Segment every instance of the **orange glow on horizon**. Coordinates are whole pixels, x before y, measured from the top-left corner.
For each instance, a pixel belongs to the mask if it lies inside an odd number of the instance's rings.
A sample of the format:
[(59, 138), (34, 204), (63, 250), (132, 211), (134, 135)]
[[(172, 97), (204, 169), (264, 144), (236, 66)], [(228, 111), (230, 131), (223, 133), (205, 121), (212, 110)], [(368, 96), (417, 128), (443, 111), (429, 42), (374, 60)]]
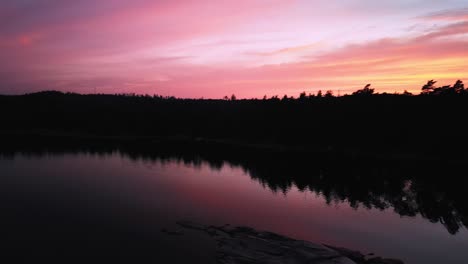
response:
[(375, 6), (366, 0), (362, 0), (337, 6), (327, 1), (318, 1), (244, 0), (221, 3), (213, 0), (183, 1), (152, 1), (148, 0), (104, 2), (85, 0), (69, 5), (56, 1), (45, 3), (40, 12), (28, 4), (20, 5), (12, 0), (0, 2), (0, 14), (7, 13), (12, 17), (11, 23), (0, 26), (3, 33), (0, 37), (0, 73), (2, 77), (0, 93), (14, 94), (44, 90), (54, 90), (89, 93), (95, 90), (102, 93), (130, 93), (153, 94), (198, 98), (221, 98), (234, 93), (239, 98), (245, 98), (281, 95), (297, 96), (301, 91), (312, 92), (330, 90), (352, 92), (370, 82), (377, 92), (401, 92), (405, 90), (417, 93), (428, 79), (436, 79), (439, 85), (453, 84), (457, 79), (468, 81), (468, 9), (461, 6), (438, 3), (428, 4), (425, 10), (410, 8), (400, 0), (393, 1), (384, 7)]

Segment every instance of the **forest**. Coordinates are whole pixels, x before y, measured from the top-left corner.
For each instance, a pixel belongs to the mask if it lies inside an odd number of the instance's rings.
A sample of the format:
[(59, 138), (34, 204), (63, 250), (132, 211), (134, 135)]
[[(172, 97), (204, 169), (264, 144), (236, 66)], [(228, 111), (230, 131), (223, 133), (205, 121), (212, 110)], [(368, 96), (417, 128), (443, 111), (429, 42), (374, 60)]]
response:
[(436, 81), (430, 80), (421, 89), (421, 93), (416, 95), (406, 92), (400, 94), (376, 93), (370, 84), (349, 95), (335, 96), (330, 92), (311, 94), (301, 93), (298, 97), (276, 96), (259, 99), (237, 99), (235, 95), (219, 99), (185, 99), (170, 97), (128, 94), (80, 94), (49, 91), (20, 95), (0, 95), (1, 126), (0, 131), (2, 141), (39, 139), (59, 140), (138, 140), (150, 143), (156, 141), (172, 141), (232, 145), (260, 148), (342, 154), (352, 157), (379, 157), (383, 159), (422, 160), (465, 160), (468, 156), (466, 136), (468, 132), (465, 122), (468, 111), (468, 91), (460, 80), (451, 86), (436, 87)]

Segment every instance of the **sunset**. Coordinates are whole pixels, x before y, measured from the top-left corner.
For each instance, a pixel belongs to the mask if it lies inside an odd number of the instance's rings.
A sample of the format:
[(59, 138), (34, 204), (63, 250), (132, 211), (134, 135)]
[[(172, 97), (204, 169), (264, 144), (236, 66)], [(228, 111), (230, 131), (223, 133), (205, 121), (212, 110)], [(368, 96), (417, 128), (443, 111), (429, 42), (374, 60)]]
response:
[(0, 3), (0, 77), (0, 93), (19, 94), (47, 89), (83, 93), (127, 93), (171, 95), (186, 98), (218, 98), (232, 94), (246, 98), (289, 94), (296, 96), (301, 92), (313, 93), (319, 90), (331, 90), (337, 93), (349, 93), (370, 83), (380, 92), (418, 91), (427, 80), (436, 79), (445, 86), (468, 76), (468, 9), (465, 1), (388, 1), (384, 3), (364, 0), (360, 1), (254, 0), (224, 1), (207, 0), (187, 1), (112, 0), (108, 1), (29, 1), (5, 0)]
[(82, 263), (323, 264), (468, 264), (468, 125), (468, 0), (68, 0), (0, 0), (0, 230), (4, 263)]

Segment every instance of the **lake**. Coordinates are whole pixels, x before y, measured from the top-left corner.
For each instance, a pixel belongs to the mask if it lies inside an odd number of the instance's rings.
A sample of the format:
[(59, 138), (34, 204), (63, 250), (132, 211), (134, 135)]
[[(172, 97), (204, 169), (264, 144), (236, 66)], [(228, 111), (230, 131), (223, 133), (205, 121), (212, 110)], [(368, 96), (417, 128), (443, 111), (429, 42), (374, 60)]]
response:
[(4, 251), (18, 259), (53, 258), (58, 261), (79, 259), (79, 256), (101, 254), (104, 259), (136, 260), (154, 254), (153, 258), (170, 257), (175, 261), (200, 260), (212, 263), (212, 246), (208, 240), (193, 234), (178, 242), (176, 236), (169, 236), (160, 231), (164, 228), (176, 228), (175, 221), (188, 220), (205, 224), (227, 224), (247, 226), (278, 233), (295, 238), (349, 248), (386, 257), (401, 259), (410, 264), (425, 263), (466, 263), (468, 256), (467, 207), (463, 192), (465, 185), (445, 179), (443, 184), (410, 171), (406, 174), (400, 170), (390, 170), (386, 168), (358, 169), (343, 163), (329, 163), (325, 169), (303, 163), (303, 168), (287, 161), (263, 157), (255, 164), (255, 155), (249, 159), (237, 158), (204, 157), (194, 154), (141, 154), (116, 150), (103, 151), (66, 151), (8, 152), (0, 155), (0, 196), (2, 207), (2, 239), (6, 244)]

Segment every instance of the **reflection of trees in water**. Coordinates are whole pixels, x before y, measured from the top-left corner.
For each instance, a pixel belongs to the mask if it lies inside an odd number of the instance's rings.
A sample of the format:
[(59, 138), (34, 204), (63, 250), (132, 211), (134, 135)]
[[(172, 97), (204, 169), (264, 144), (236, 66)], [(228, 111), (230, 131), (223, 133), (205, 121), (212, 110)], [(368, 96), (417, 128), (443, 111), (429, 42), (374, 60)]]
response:
[[(287, 193), (292, 187), (296, 187), (301, 191), (310, 191), (322, 195), (328, 204), (347, 202), (352, 208), (375, 208), (381, 210), (391, 208), (400, 215), (411, 217), (419, 214), (432, 222), (443, 224), (450, 234), (456, 234), (463, 226), (468, 227), (468, 205), (465, 201), (464, 190), (468, 180), (463, 178), (456, 170), (448, 171), (445, 166), (433, 166), (426, 168), (419, 166), (385, 166), (377, 164), (373, 166), (361, 162), (355, 163), (345, 162), (339, 163), (328, 160), (316, 161), (302, 157), (283, 155), (271, 155), (263, 156), (256, 154), (246, 155), (209, 153), (201, 156), (195, 153), (184, 155), (174, 153), (167, 155), (159, 155), (151, 160), (168, 161), (175, 161), (200, 167), (204, 161), (213, 169), (220, 170), (225, 163), (231, 165), (240, 167), (263, 186), (275, 192)], [(149, 159), (144, 155), (127, 153), (133, 159)]]
[[(456, 234), (463, 226), (468, 227), (467, 215), (468, 209), (464, 194), (467, 180), (455, 174), (438, 177), (437, 172), (423, 171), (419, 173), (406, 171), (404, 169), (413, 170), (417, 168), (401, 168), (401, 170), (384, 169), (379, 171), (368, 167), (342, 167), (338, 164), (331, 164), (321, 169), (304, 168), (302, 172), (296, 167), (290, 172), (279, 169), (274, 169), (276, 162), (271, 162), (268, 166), (272, 167), (264, 171), (260, 166), (252, 169), (244, 168), (249, 171), (251, 177), (255, 179), (272, 190), (285, 192), (293, 186), (302, 191), (308, 190), (312, 192), (322, 194), (328, 204), (345, 202), (354, 208), (374, 208), (382, 210), (392, 208), (398, 215), (411, 217), (419, 214), (434, 223), (438, 222), (444, 225), (450, 234)], [(296, 166), (291, 163), (291, 167)]]
[[(341, 203), (347, 203), (353, 208), (375, 208), (381, 210), (392, 208), (398, 215), (411, 217), (419, 214), (432, 222), (443, 224), (450, 234), (456, 234), (463, 226), (468, 227), (468, 204), (465, 200), (464, 194), (468, 179), (454, 168), (448, 171), (446, 166), (405, 166), (393, 164), (391, 166), (370, 162), (355, 161), (347, 162), (329, 158), (311, 157), (302, 154), (296, 155), (290, 155), (266, 153), (251, 153), (234, 151), (226, 152), (215, 151), (205, 148), (202, 154), (195, 150), (186, 149), (182, 151), (166, 147), (154, 149), (126, 147), (116, 148), (103, 147), (85, 148), (51, 148), (22, 152), (31, 155), (39, 155), (45, 151), (57, 154), (75, 152), (85, 153), (102, 156), (118, 153), (135, 161), (142, 161), (150, 164), (156, 162), (165, 163), (176, 162), (197, 167), (207, 164), (213, 169), (219, 170), (225, 165), (235, 166), (241, 168), (264, 187), (276, 192), (287, 193), (292, 187), (322, 195), (328, 204)], [(3, 152), (2, 156), (14, 155), (15, 151)]]

